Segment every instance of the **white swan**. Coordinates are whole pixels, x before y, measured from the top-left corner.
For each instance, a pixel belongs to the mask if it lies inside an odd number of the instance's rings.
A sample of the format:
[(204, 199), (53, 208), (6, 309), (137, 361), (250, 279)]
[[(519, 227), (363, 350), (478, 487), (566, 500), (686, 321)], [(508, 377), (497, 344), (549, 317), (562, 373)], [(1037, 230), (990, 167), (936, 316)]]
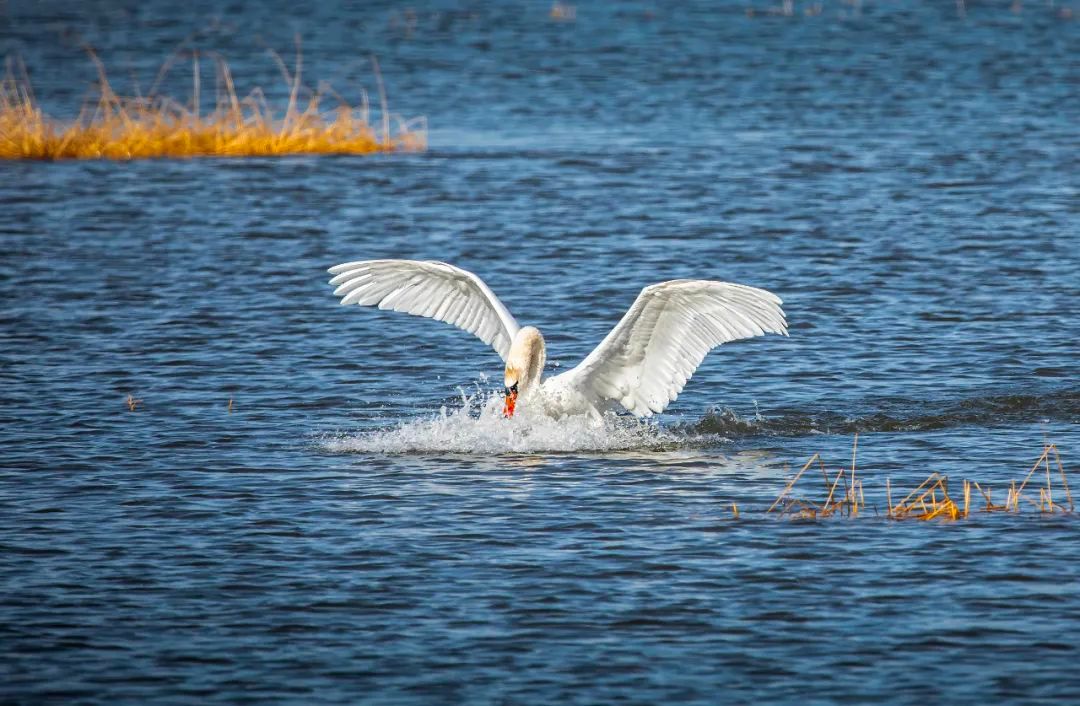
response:
[(535, 405), (549, 415), (586, 414), (594, 416), (619, 405), (639, 417), (661, 412), (676, 398), (708, 352), (722, 343), (769, 333), (788, 335), (780, 298), (767, 291), (743, 285), (703, 280), (675, 280), (646, 286), (617, 325), (577, 367), (541, 381), (546, 355), (544, 340), (538, 328), (520, 325), (485, 283), (474, 274), (439, 261), (373, 260), (345, 263), (328, 269), (342, 305), (372, 306), (437, 319), (466, 330), (493, 347), (505, 362), (504, 414), (511, 417), (519, 404)]

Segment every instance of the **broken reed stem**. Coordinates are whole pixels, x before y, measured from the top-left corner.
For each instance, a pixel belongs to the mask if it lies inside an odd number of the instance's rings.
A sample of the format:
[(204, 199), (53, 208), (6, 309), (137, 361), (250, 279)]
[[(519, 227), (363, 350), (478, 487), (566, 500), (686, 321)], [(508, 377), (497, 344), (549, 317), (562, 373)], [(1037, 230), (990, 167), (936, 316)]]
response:
[(842, 512), (846, 505), (849, 515), (851, 512), (851, 500), (853, 492), (853, 485), (849, 483), (845, 470), (840, 470), (839, 473), (844, 483), (844, 490), (843, 499), (836, 504), (841, 511)]
[[(909, 500), (913, 497), (929, 483), (932, 481), (936, 481), (940, 479), (940, 474), (933, 472), (919, 486), (898, 503), (897, 507), (907, 505)], [(924, 496), (920, 496), (921, 499)]]
[(1038, 468), (1049, 453), (1049, 447), (1044, 447), (1043, 453), (1037, 460), (1014, 495), (1014, 507), (1018, 506), (1019, 497), (1023, 491), (1033, 474)]
[(851, 473), (851, 487), (853, 510), (854, 514), (858, 514), (858, 503), (855, 498), (856, 468), (856, 456), (858, 440), (858, 435), (857, 431), (854, 435), (852, 454)]
[(1043, 454), (1045, 466), (1047, 483), (1046, 492), (1047, 502), (1049, 503), (1052, 513), (1053, 511), (1052, 489), (1051, 480), (1051, 473), (1049, 459), (1049, 446), (1047, 446)]
[(1070, 512), (1074, 511), (1073, 501), (1060, 456), (1058, 451), (1056, 445), (1052, 445), (1056, 459), (1056, 461), (1061, 477), (1064, 490), (1069, 507)]
[(837, 476), (831, 487), (827, 498), (826, 498), (824, 509), (827, 513), (828, 512), (837, 486), (841, 478), (844, 477), (844, 471), (840, 470), (842, 471), (838, 471)]
[[(35, 99), (23, 63), (8, 59), (6, 75), (0, 81), (0, 159), (115, 159), (124, 160), (163, 157), (180, 158), (204, 156), (242, 157), (299, 154), (362, 154), (397, 151), (418, 151), (426, 148), (426, 125), (422, 119), (405, 122), (394, 115), (398, 130), (392, 133), (384, 83), (377, 62), (373, 60), (383, 113), (381, 135), (368, 121), (366, 93), (359, 112), (322, 84), (313, 92), (302, 85), (302, 53), (297, 39), (295, 69), (292, 73), (280, 58), (272, 52), (290, 91), (284, 116), (279, 119), (270, 108), (261, 89), (255, 88), (242, 100), (237, 95), (231, 72), (223, 59), (214, 55), (216, 76), (215, 104), (208, 114), (201, 110), (203, 90), (200, 52), (189, 54), (193, 70), (190, 103), (186, 106), (166, 96), (157, 96), (156, 89), (176, 60), (175, 53), (162, 65), (149, 96), (119, 97), (109, 83), (103, 63), (92, 50), (87, 50), (98, 76), (97, 103), (84, 105), (73, 121), (60, 121), (45, 114)], [(337, 97), (338, 107), (328, 110), (321, 106), (326, 96)]]
[[(948, 496), (944, 477), (934, 471), (928, 479), (892, 510), (894, 516), (901, 517), (908, 516), (917, 503), (926, 520), (938, 515), (937, 509), (946, 508), (952, 503)], [(936, 481), (927, 488), (912, 502), (908, 502), (912, 496), (926, 485), (931, 480)], [(944, 497), (943, 501), (938, 501), (936, 492), (940, 487)], [(927, 507), (926, 498), (929, 494), (930, 498), (930, 508)]]
[(766, 515), (773, 510), (776, 506), (791, 489), (801, 476), (808, 469), (815, 459), (819, 459), (819, 456), (816, 452), (806, 463), (795, 476), (787, 485), (766, 512)]

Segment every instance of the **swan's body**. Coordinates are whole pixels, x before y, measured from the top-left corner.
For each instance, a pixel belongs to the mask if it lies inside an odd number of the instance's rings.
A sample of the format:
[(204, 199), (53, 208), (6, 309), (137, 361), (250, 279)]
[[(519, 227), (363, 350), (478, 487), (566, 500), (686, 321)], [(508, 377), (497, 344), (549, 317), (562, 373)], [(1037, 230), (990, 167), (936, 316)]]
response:
[(542, 381), (546, 350), (541, 332), (533, 326), (521, 327), (479, 276), (448, 264), (434, 261), (376, 260), (341, 264), (329, 269), (341, 303), (374, 306), (442, 320), (468, 331), (493, 347), (505, 361), (506, 415), (512, 416), (517, 405), (526, 405), (556, 417), (572, 414), (597, 415), (618, 405), (639, 417), (661, 412), (674, 401), (707, 353), (722, 343), (769, 333), (788, 334), (780, 299), (768, 291), (743, 285), (703, 280), (674, 280), (645, 287), (619, 323), (577, 367)]

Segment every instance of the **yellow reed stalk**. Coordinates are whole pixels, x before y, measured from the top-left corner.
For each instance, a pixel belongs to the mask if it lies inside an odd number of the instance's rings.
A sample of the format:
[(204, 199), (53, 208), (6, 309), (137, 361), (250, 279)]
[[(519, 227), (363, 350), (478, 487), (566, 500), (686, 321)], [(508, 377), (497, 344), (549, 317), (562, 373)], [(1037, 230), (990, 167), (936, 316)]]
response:
[(739, 518), (739, 514), (737, 506), (737, 504), (733, 502), (732, 507), (733, 519), (737, 519)]
[(823, 513), (826, 517), (831, 514), (835, 508), (830, 508), (835, 492), (841, 478), (845, 478), (844, 471), (839, 470), (836, 478), (833, 482), (823, 508)]
[(1015, 491), (1013, 498), (1013, 503), (1014, 509), (1018, 509), (1019, 498), (1031, 477), (1048, 455), (1049, 451), (1049, 447), (1044, 447), (1042, 455), (1038, 458), (1020, 486), (1019, 489)]
[(841, 500), (837, 501), (830, 512), (838, 510), (843, 514), (844, 510), (847, 509), (847, 513), (850, 517), (851, 511), (851, 503), (852, 488), (849, 484), (848, 477), (843, 469), (838, 471), (840, 477), (843, 481), (843, 485), (844, 492)]
[(959, 507), (955, 503), (946, 493), (940, 501), (935, 501), (920, 515), (914, 515), (915, 518), (926, 521), (934, 519), (947, 515), (949, 519), (955, 521), (960, 515)]
[(855, 497), (856, 469), (856, 456), (858, 440), (858, 433), (856, 432), (854, 436), (853, 445), (851, 471), (851, 510), (856, 517), (858, 513), (858, 502)]
[(773, 510), (790, 490), (803, 474), (810, 466), (814, 460), (819, 458), (819, 456), (816, 452), (806, 463), (790, 482), (787, 484), (780, 494), (766, 512), (766, 515)]
[(1051, 445), (1055, 455), (1057, 464), (1061, 477), (1064, 490), (1069, 507), (1069, 512), (1073, 512), (1074, 508), (1073, 501), (1061, 459), (1056, 445)]
[(1054, 503), (1052, 497), (1052, 491), (1051, 474), (1049, 458), (1050, 445), (1045, 445), (1043, 454), (1046, 473), (1046, 478), (1047, 482), (1046, 491), (1047, 502), (1049, 503), (1051, 512), (1053, 512)]
[(940, 515), (948, 511), (948, 504), (943, 504), (936, 507), (929, 512), (921, 516), (918, 516), (917, 519), (928, 520), (936, 519)]
[(886, 478), (886, 483), (887, 505), (887, 510), (886, 517), (892, 518), (891, 486), (890, 478)]
[[(397, 118), (398, 131), (392, 135), (381, 74), (377, 74), (384, 113), (381, 135), (367, 120), (366, 96), (361, 114), (340, 100), (337, 109), (325, 110), (320, 101), (333, 91), (320, 89), (301, 102), (302, 57), (298, 44), (295, 71), (291, 73), (275, 55), (291, 90), (283, 118), (277, 118), (258, 87), (243, 99), (238, 98), (231, 72), (223, 59), (216, 57), (217, 90), (213, 109), (205, 114), (201, 111), (202, 90), (199, 54), (192, 56), (193, 76), (190, 109), (170, 98), (161, 96), (120, 98), (110, 86), (103, 62), (91, 51), (90, 56), (98, 74), (97, 101), (91, 106), (84, 106), (77, 118), (67, 123), (46, 115), (36, 102), (24, 69), (20, 74), (11, 60), (0, 84), (0, 159), (118, 159), (271, 156), (295, 154), (368, 154), (377, 152), (414, 151), (426, 149), (426, 124), (422, 119), (404, 122)], [(159, 73), (155, 88), (175, 59), (171, 57)]]

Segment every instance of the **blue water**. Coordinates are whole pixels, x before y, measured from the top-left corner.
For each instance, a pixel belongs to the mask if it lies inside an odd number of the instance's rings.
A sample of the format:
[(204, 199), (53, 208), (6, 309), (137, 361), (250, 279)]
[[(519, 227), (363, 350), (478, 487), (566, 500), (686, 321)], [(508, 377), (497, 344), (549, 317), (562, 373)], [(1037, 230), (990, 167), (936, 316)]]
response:
[[(305, 77), (327, 80), (353, 100), (375, 87), (369, 55), (377, 55), (395, 113), (428, 117), (430, 150), (414, 156), (0, 164), (0, 702), (17, 704), (364, 703), (394, 704), (801, 703), (1068, 703), (1080, 700), (1080, 526), (1073, 515), (978, 513), (956, 524), (885, 520), (885, 478), (898, 493), (935, 471), (991, 487), (998, 503), (1051, 441), (1074, 471), (1080, 442), (1080, 51), (1080, 25), (1065, 3), (934, 3), (796, 3), (789, 18), (761, 3), (580, 3), (575, 21), (552, 21), (547, 4), (432, 3), (296, 8), (286, 3), (138, 3), (2, 3), (0, 52), (24, 58), (42, 104), (72, 112), (95, 76), (79, 45), (94, 45), (118, 87), (144, 85), (181, 41), (226, 55), (241, 87), (284, 90), (267, 45), (287, 56), (301, 34)], [(373, 257), (439, 258), (480, 273), (521, 322), (544, 330), (552, 373), (572, 367), (604, 337), (645, 284), (676, 277), (713, 278), (763, 287), (783, 296), (792, 334), (727, 344), (710, 355), (668, 413), (652, 424), (515, 426), (479, 413), (501, 384), (501, 360), (482, 342), (434, 321), (336, 304), (324, 269), (339, 262)], [(817, 451), (832, 470), (850, 465), (854, 435), (869, 508), (855, 519), (795, 522), (764, 513), (792, 473)], [(176, 96), (189, 94), (191, 66), (182, 64), (163, 83)], [(820, 479), (798, 492), (821, 499)]]

